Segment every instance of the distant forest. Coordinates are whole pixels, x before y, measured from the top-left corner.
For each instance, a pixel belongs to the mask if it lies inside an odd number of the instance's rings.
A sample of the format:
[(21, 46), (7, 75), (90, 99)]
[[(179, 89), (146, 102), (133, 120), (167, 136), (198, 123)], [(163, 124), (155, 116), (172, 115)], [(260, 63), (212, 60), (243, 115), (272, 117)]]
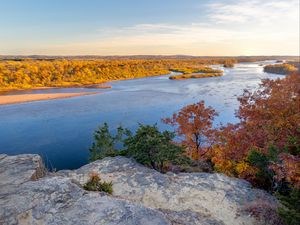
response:
[(271, 57), (202, 57), (180, 56), (116, 56), (112, 57), (82, 56), (67, 57), (33, 56), (24, 57), (14, 56), (2, 56), (0, 62), (0, 91), (19, 89), (26, 89), (40, 87), (64, 87), (77, 86), (102, 83), (114, 80), (128, 79), (167, 74), (172, 70), (183, 71), (192, 71), (200, 69), (209, 64), (220, 64), (257, 61), (275, 58)]

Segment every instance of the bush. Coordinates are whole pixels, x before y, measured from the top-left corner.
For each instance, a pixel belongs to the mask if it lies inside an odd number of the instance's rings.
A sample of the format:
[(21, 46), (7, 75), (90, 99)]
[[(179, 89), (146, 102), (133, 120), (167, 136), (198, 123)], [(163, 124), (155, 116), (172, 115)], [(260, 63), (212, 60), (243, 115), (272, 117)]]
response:
[(263, 188), (269, 191), (273, 191), (273, 189), (278, 187), (274, 187), (274, 174), (273, 170), (269, 168), (270, 163), (278, 160), (278, 155), (279, 153), (275, 147), (271, 146), (270, 145), (268, 154), (266, 154), (262, 153), (255, 149), (252, 149), (249, 153), (247, 157), (247, 162), (256, 169), (256, 177), (255, 184), (261, 188)]
[(286, 224), (291, 225), (298, 225), (300, 220), (300, 190), (294, 189), (286, 196), (287, 195), (276, 194), (277, 197), (280, 201), (282, 205), (278, 210), (278, 212), (280, 216)]
[[(159, 172), (163, 172), (167, 171), (171, 164), (189, 164), (189, 159), (182, 154), (184, 153), (183, 148), (172, 142), (172, 140), (176, 135), (172, 132), (168, 131), (160, 132), (156, 125), (151, 126), (147, 125), (140, 125), (134, 136), (128, 129), (123, 129), (122, 127), (118, 127), (117, 134), (114, 136), (110, 133), (107, 122), (95, 132), (94, 136), (95, 140), (90, 150), (90, 160), (93, 161), (107, 157), (122, 156), (132, 157), (138, 162), (149, 167), (159, 171)], [(117, 144), (123, 145), (123, 149), (116, 149)], [(126, 139), (122, 137), (126, 135)]]
[(121, 126), (117, 128), (117, 134), (114, 136), (110, 133), (109, 128), (107, 123), (104, 123), (103, 125), (99, 127), (97, 131), (95, 131), (94, 137), (94, 141), (91, 148), (90, 149), (90, 161), (93, 161), (105, 158), (110, 156), (113, 157), (119, 155), (126, 155), (127, 153), (126, 151), (117, 149), (117, 147), (116, 146), (122, 142), (122, 138), (125, 132), (125, 131)]
[(89, 180), (83, 187), (85, 190), (90, 191), (94, 191), (105, 192), (109, 194), (112, 194), (113, 192), (112, 186), (112, 182), (101, 182), (101, 180), (98, 174), (94, 173), (90, 175), (90, 179)]
[(127, 148), (129, 156), (131, 156), (135, 159), (140, 163), (150, 167), (161, 172), (165, 172), (166, 168), (169, 164), (180, 164), (188, 162), (188, 158), (183, 155), (184, 151), (182, 147), (177, 145), (172, 142), (172, 140), (176, 135), (172, 132), (168, 131), (160, 132), (156, 125), (151, 126), (147, 125), (140, 125), (135, 135), (129, 134), (128, 138), (125, 141), (125, 145)]

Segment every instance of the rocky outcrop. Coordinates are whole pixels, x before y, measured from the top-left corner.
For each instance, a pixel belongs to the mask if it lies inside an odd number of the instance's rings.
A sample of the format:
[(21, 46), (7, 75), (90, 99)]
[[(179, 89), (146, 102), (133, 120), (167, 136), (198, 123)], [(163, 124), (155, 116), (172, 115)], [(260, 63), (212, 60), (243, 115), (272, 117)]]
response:
[[(139, 224), (148, 225), (171, 224), (175, 225), (212, 224), (226, 224), (230, 225), (241, 224), (260, 224), (260, 222), (251, 216), (241, 212), (240, 209), (249, 203), (258, 199), (266, 201), (272, 204), (276, 204), (276, 200), (262, 190), (253, 189), (248, 182), (218, 174), (198, 173), (184, 174), (186, 173), (176, 174), (170, 173), (162, 174), (140, 165), (133, 160), (122, 157), (108, 158), (88, 164), (75, 171), (62, 171), (52, 174), (45, 172), (41, 158), (36, 155), (24, 155), (14, 156), (0, 155), (0, 224), (108, 224)], [(89, 175), (94, 172), (98, 173), (103, 181), (113, 181), (113, 195), (108, 195), (104, 193), (90, 192), (83, 190), (82, 186), (89, 179)]]
[(49, 174), (41, 178), (42, 173), (39, 171), (44, 171), (42, 161), (40, 157), (36, 155), (26, 155), (12, 156), (0, 155), (0, 224), (36, 224), (63, 225), (106, 224), (112, 225), (114, 224), (131, 225), (135, 224), (156, 225), (156, 224), (163, 225), (171, 224), (164, 214), (157, 210), (150, 209), (138, 204), (108, 196), (103, 193), (89, 192), (85, 191), (77, 184), (67, 177), (55, 176), (55, 174)]
[(36, 155), (20, 155), (14, 156), (0, 155), (0, 188), (6, 185), (13, 186), (17, 186), (30, 180), (35, 180), (44, 176), (46, 171), (46, 170), (40, 156)]

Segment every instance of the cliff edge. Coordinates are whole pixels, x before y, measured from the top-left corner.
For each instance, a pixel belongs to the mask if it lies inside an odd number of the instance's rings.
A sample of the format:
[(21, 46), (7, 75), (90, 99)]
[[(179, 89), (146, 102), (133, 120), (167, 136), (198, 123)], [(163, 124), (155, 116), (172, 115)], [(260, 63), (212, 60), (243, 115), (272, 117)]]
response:
[[(106, 158), (86, 165), (76, 170), (65, 170), (54, 173), (47, 172), (40, 156), (27, 154), (14, 156), (0, 155), (0, 224), (10, 225), (17, 224), (36, 224), (81, 225), (85, 224), (130, 225), (163, 225), (167, 224), (180, 225), (210, 225), (236, 225), (265, 224), (265, 221), (261, 221), (250, 214), (242, 211), (245, 206), (258, 200), (267, 202), (271, 204), (277, 204), (276, 199), (264, 191), (253, 188), (248, 182), (216, 173), (182, 173), (176, 174), (172, 173), (162, 174), (154, 170), (144, 167), (133, 160), (123, 157)], [(113, 183), (113, 194), (109, 195), (105, 193), (85, 191), (82, 187), (88, 180), (91, 173), (98, 173), (102, 180)]]

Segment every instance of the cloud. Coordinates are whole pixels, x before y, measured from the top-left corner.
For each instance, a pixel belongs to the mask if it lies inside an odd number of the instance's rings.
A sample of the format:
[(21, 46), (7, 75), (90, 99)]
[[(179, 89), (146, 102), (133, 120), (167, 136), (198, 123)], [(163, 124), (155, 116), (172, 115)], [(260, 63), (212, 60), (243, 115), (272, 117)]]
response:
[(255, 0), (242, 0), (238, 1), (234, 1), (231, 3), (216, 3), (208, 4), (209, 10), (209, 17), (213, 22), (218, 23), (226, 24), (227, 23), (257, 23), (257, 25), (271, 25), (277, 22), (281, 24), (285, 21), (295, 20), (294, 21), (299, 20), (299, 0), (270, 0), (261, 1)]
[(259, 55), (288, 54), (299, 55), (299, 0), (267, 0), (263, 1), (253, 0), (239, 0), (229, 3), (221, 2), (206, 5), (204, 19), (191, 23), (181, 24), (181, 25), (169, 23), (147, 23), (135, 24), (131, 26), (119, 27), (106, 27), (99, 29), (93, 34), (93, 38), (87, 38), (83, 37), (81, 41), (73, 42), (69, 41), (64, 43), (44, 46), (40, 46), (33, 50), (39, 54), (57, 54), (58, 51), (64, 54), (92, 54), (112, 55), (157, 54), (180, 54), (203, 55)]
[(53, 46), (53, 51), (65, 51), (69, 54), (76, 54), (79, 50), (83, 54), (101, 54), (105, 55), (126, 54), (180, 54), (203, 55), (245, 55), (297, 54), (297, 45), (299, 38), (296, 33), (288, 34), (276, 34), (267, 32), (259, 32), (245, 29), (241, 30), (234, 30), (194, 23), (182, 26), (171, 24), (140, 24), (130, 27), (126, 27), (119, 29), (111, 29), (105, 32), (105, 36), (101, 36), (98, 40), (86, 42), (66, 43), (60, 46)]
[[(230, 41), (236, 40), (239, 38), (248, 36), (247, 33), (226, 30), (226, 29), (210, 27), (204, 24), (193, 23), (179, 26), (180, 25), (168, 24), (138, 24), (133, 26), (114, 29), (102, 29), (99, 31), (101, 34), (98, 40), (91, 42), (66, 43), (62, 45), (51, 46), (55, 49), (67, 49), (65, 50), (79, 49), (87, 54), (92, 53), (96, 48), (99, 54), (107, 54), (111, 55), (116, 54), (189, 54), (202, 55), (206, 54), (213, 55), (219, 55), (221, 47), (220, 42), (224, 45)], [(235, 54), (231, 49), (230, 51)], [(212, 46), (216, 46), (213, 49)]]

